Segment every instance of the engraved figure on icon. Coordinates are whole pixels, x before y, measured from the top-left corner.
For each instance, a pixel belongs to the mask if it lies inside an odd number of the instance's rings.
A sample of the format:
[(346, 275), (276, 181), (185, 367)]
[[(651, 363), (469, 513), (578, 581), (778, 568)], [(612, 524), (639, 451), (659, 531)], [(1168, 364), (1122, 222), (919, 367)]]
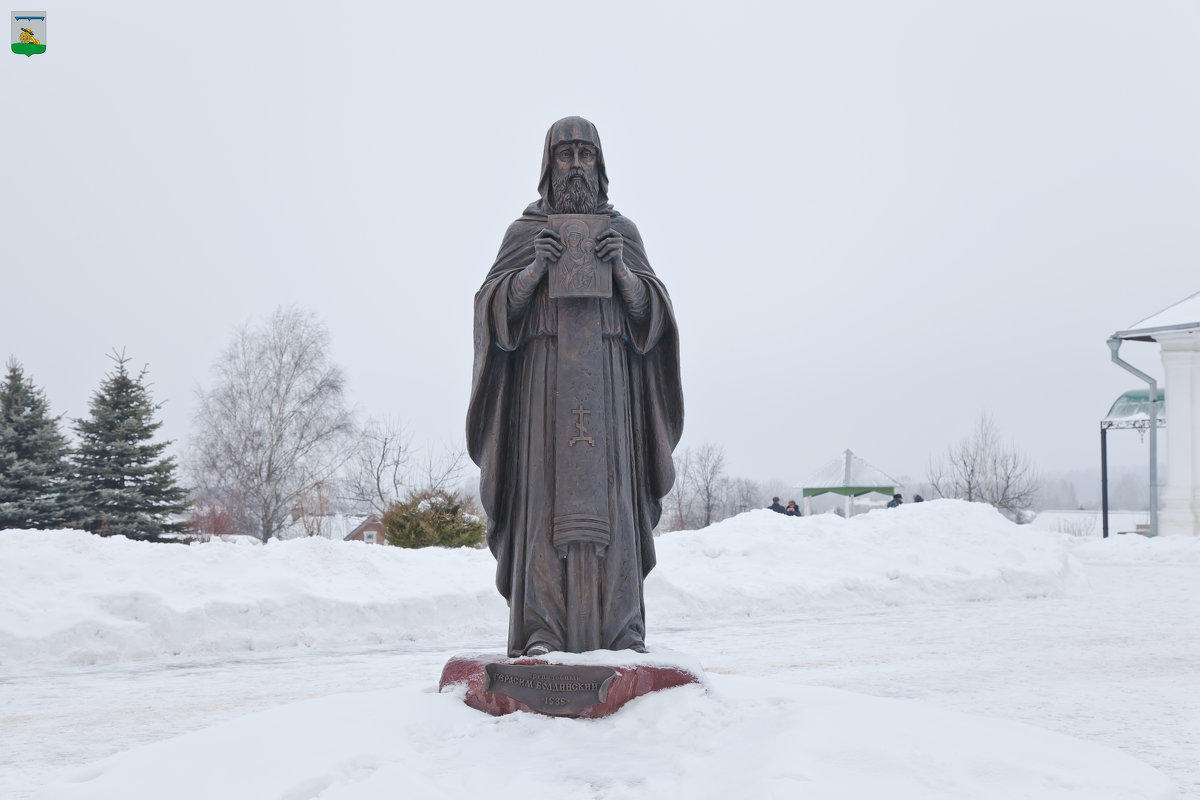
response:
[(579, 292), (590, 290), (596, 282), (595, 255), (596, 241), (590, 238), (586, 226), (579, 223), (569, 223), (564, 229), (563, 237), (566, 247), (566, 257), (569, 263), (565, 272), (569, 289)]

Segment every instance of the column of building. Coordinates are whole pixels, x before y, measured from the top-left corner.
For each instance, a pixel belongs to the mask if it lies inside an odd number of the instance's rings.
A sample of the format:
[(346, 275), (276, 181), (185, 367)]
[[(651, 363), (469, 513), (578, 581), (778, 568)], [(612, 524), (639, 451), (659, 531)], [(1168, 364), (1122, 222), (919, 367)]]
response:
[(1164, 535), (1180, 534), (1200, 535), (1200, 335), (1190, 331), (1176, 334), (1160, 334), (1155, 337), (1160, 344), (1164, 370), (1165, 391), (1169, 399), (1166, 408), (1166, 482), (1161, 491), (1161, 510), (1159, 516), (1159, 534)]

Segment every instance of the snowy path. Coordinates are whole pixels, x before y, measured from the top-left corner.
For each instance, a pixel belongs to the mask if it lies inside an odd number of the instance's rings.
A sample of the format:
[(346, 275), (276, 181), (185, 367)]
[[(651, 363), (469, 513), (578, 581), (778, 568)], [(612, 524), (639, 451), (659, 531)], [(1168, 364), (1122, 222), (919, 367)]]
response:
[[(1177, 783), (1183, 798), (1200, 799), (1200, 602), (1196, 602), (1200, 564), (1089, 564), (1087, 586), (1055, 599), (914, 604), (897, 608), (721, 622), (705, 626), (652, 627), (652, 644), (697, 655), (710, 672), (760, 676), (796, 685), (828, 686), (883, 697), (910, 698), (972, 714), (1016, 720), (1117, 748), (1160, 769)], [(171, 658), (98, 667), (60, 667), (0, 675), (0, 797), (27, 799), (60, 773), (115, 752), (301, 699), (394, 686), (430, 687), (451, 652), (487, 650), (504, 635), (498, 630), (494, 639), (437, 640), (341, 650), (280, 650), (231, 656)]]
[[(789, 684), (828, 686), (878, 696), (910, 698), (963, 712), (1013, 719), (1120, 749), (1160, 769), (1180, 786), (1182, 798), (1200, 798), (1200, 603), (1196, 598), (1200, 565), (1088, 565), (1089, 585), (1060, 598), (916, 605), (859, 613), (848, 612), (671, 628), (651, 627), (653, 645), (696, 654), (711, 672), (767, 677)], [(332, 693), (433, 684), (448, 654), (489, 649), (503, 637), (498, 629), (495, 640), (413, 641), (389, 647), (271, 652), (230, 657), (170, 659), (0, 675), (0, 798), (27, 798), (71, 769), (109, 754), (278, 705)], [(1137, 603), (1143, 597), (1154, 597), (1153, 608)]]
[(60, 668), (32, 674), (0, 676), (0, 798), (31, 798), (36, 789), (53, 779), (59, 767), (76, 767), (126, 749), (206, 727), (256, 711), (325, 695), (416, 684), (435, 687), (448, 649), (487, 649), (485, 642), (448, 643), (440, 641), (363, 649), (359, 648), (319, 651), (294, 649), (200, 658), (170, 659), (79, 668)]
[[(1158, 768), (1180, 787), (1182, 798), (1200, 797), (1200, 565), (1088, 565), (1089, 587), (1063, 598), (909, 607), (831, 618), (758, 621), (740, 634), (724, 626), (714, 629), (661, 632), (672, 649), (700, 653), (707, 671), (766, 676), (799, 684), (828, 686), (876, 696), (917, 699), (962, 712), (1016, 720), (1119, 749)], [(729, 646), (738, 634), (747, 648)], [(1152, 606), (1138, 601), (1153, 596)]]

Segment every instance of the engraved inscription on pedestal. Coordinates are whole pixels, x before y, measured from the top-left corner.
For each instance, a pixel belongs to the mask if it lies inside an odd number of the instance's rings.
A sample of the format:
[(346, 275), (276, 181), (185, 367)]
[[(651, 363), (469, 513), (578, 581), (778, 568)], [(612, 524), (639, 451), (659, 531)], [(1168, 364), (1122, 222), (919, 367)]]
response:
[(486, 665), (487, 682), (485, 691), (504, 694), (541, 713), (552, 715), (574, 715), (607, 700), (609, 686), (616, 672), (609, 667), (534, 664), (530, 665), (493, 664)]

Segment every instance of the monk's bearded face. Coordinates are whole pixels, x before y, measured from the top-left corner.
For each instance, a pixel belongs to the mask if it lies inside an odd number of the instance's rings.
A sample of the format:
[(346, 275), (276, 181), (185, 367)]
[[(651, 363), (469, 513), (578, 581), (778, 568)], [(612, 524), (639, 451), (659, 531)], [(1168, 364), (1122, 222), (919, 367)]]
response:
[(569, 173), (560, 177), (556, 175), (553, 181), (554, 201), (558, 213), (583, 214), (594, 213), (597, 206), (599, 181), (594, 169), (590, 175), (584, 169), (572, 169)]
[(551, 182), (553, 203), (558, 213), (588, 214), (597, 211), (599, 192), (599, 177), (595, 151), (591, 146), (585, 143), (565, 143), (556, 148)]

